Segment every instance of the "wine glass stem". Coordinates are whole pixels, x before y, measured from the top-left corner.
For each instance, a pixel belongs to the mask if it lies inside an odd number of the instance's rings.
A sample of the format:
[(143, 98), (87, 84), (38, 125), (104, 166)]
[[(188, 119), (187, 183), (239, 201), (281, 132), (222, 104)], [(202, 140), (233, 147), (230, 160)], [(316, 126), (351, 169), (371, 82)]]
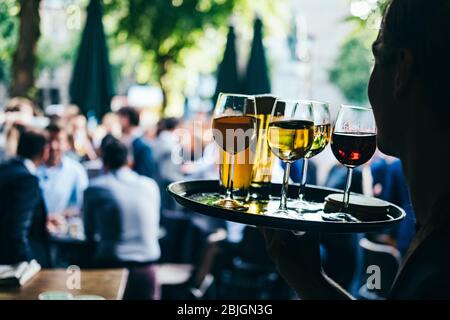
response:
[(307, 176), (308, 163), (308, 159), (304, 157), (302, 169), (302, 174), (300, 186), (299, 191), (299, 200), (304, 202), (306, 184)]
[(234, 156), (233, 154), (229, 154), (229, 158), (228, 169), (227, 174), (228, 172), (227, 178), (227, 182), (226, 195), (225, 199), (228, 200), (233, 200), (232, 192), (233, 188), (233, 181), (232, 176), (234, 176)]
[(286, 162), (286, 167), (284, 173), (282, 188), (281, 197), (280, 206), (279, 210), (282, 210), (287, 211), (287, 197), (288, 187), (290, 172), (290, 167), (291, 163), (290, 162)]
[(352, 176), (353, 168), (350, 168), (349, 166), (347, 173), (347, 177), (345, 189), (343, 199), (344, 206), (343, 209), (346, 210), (348, 209), (349, 205), (350, 189), (352, 180)]

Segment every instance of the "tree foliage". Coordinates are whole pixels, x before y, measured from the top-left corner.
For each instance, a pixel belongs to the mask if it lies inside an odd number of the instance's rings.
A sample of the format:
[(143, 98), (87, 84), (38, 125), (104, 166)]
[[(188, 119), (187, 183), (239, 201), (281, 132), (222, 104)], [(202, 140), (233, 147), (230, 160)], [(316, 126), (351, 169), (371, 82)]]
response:
[(364, 104), (368, 102), (367, 91), (368, 82), (373, 64), (373, 60), (370, 51), (370, 43), (373, 38), (373, 33), (369, 33), (369, 38), (367, 32), (358, 32), (347, 39), (342, 46), (340, 52), (339, 56), (334, 66), (330, 72), (330, 81), (338, 87), (345, 97), (348, 100), (353, 103)]
[(19, 11), (19, 7), (16, 0), (2, 0), (0, 3), (0, 74), (0, 83), (9, 84), (10, 78), (10, 73), (12, 56), (16, 45), (17, 40), (18, 28), (18, 22), (17, 15)]
[(148, 59), (152, 62), (154, 79), (159, 83), (164, 93), (167, 92), (169, 84), (165, 83), (164, 78), (171, 67), (182, 63), (182, 53), (184, 49), (194, 47), (202, 36), (205, 28), (209, 26), (216, 27), (227, 24), (227, 18), (231, 13), (236, 0), (155, 0), (151, 1), (145, 0), (110, 0), (106, 5), (106, 11), (117, 15), (119, 20), (115, 34), (120, 39), (137, 44), (148, 55)]
[(355, 26), (348, 38), (344, 42), (341, 47), (339, 55), (329, 73), (330, 81), (338, 87), (347, 100), (353, 103), (364, 104), (368, 103), (367, 90), (368, 83), (373, 64), (373, 57), (371, 51), (371, 45), (377, 35), (382, 15), (388, 3), (388, 0), (379, 0), (374, 6), (367, 17), (361, 17), (351, 16), (346, 19), (346, 22), (355, 24)]

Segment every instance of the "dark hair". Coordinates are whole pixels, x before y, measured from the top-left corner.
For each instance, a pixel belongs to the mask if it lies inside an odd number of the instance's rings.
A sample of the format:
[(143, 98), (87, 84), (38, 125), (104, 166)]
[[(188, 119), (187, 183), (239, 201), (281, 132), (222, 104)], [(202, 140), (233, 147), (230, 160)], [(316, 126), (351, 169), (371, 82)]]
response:
[(127, 107), (123, 107), (117, 111), (117, 114), (120, 116), (127, 117), (131, 125), (135, 126), (139, 126), (140, 118), (139, 113), (136, 109), (132, 107), (126, 106)]
[(101, 141), (100, 146), (100, 151), (103, 150), (103, 149), (107, 144), (118, 141), (118, 139), (111, 134), (106, 134)]
[(51, 121), (49, 125), (46, 127), (46, 131), (51, 134), (57, 134), (61, 132), (66, 132), (64, 128), (62, 126), (59, 120), (55, 121)]
[(42, 155), (44, 148), (48, 141), (48, 136), (44, 131), (36, 129), (32, 129), (22, 128), (20, 131), (20, 135), (17, 150), (17, 155), (24, 158), (29, 159), (33, 159)]
[(126, 146), (121, 142), (117, 139), (111, 135), (106, 135), (103, 139), (101, 143), (101, 154), (103, 162), (106, 167), (111, 170), (116, 170), (127, 164), (128, 151)]
[(410, 50), (414, 57), (414, 73), (423, 80), (426, 97), (436, 108), (445, 107), (449, 100), (450, 94), (450, 61), (449, 57), (450, 47), (450, 0), (392, 0), (386, 8), (379, 37), (374, 44), (374, 53), (378, 63), (382, 65), (392, 64), (396, 62), (398, 50), (403, 49)]
[(173, 130), (179, 125), (180, 121), (178, 118), (173, 117), (169, 117), (169, 118), (160, 119), (157, 124), (157, 130), (156, 134), (159, 135), (162, 131), (169, 130), (169, 131)]

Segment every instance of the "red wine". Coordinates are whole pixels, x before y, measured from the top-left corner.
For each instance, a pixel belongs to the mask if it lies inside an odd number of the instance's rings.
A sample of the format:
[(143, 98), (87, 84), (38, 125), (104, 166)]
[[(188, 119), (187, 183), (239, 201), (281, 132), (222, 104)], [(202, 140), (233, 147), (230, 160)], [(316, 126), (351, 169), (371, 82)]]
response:
[(341, 164), (350, 167), (355, 167), (363, 164), (370, 160), (376, 149), (376, 134), (370, 133), (345, 133), (335, 132), (332, 134), (331, 147), (334, 155)]

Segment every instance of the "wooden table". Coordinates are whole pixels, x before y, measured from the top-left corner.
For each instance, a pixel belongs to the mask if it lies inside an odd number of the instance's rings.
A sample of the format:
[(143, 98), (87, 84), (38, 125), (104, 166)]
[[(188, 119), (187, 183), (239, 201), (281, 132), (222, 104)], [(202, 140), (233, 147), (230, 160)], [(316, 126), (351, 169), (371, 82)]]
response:
[(47, 291), (62, 291), (71, 293), (73, 296), (80, 295), (97, 295), (103, 297), (108, 300), (118, 300), (122, 299), (123, 293), (127, 282), (128, 272), (126, 269), (103, 269), (81, 270), (81, 285), (80, 290), (73, 289), (73, 290), (68, 289), (67, 284), (69, 278), (72, 274), (63, 269), (43, 269), (32, 279), (21, 288), (0, 288), (0, 300), (37, 300), (40, 293)]

